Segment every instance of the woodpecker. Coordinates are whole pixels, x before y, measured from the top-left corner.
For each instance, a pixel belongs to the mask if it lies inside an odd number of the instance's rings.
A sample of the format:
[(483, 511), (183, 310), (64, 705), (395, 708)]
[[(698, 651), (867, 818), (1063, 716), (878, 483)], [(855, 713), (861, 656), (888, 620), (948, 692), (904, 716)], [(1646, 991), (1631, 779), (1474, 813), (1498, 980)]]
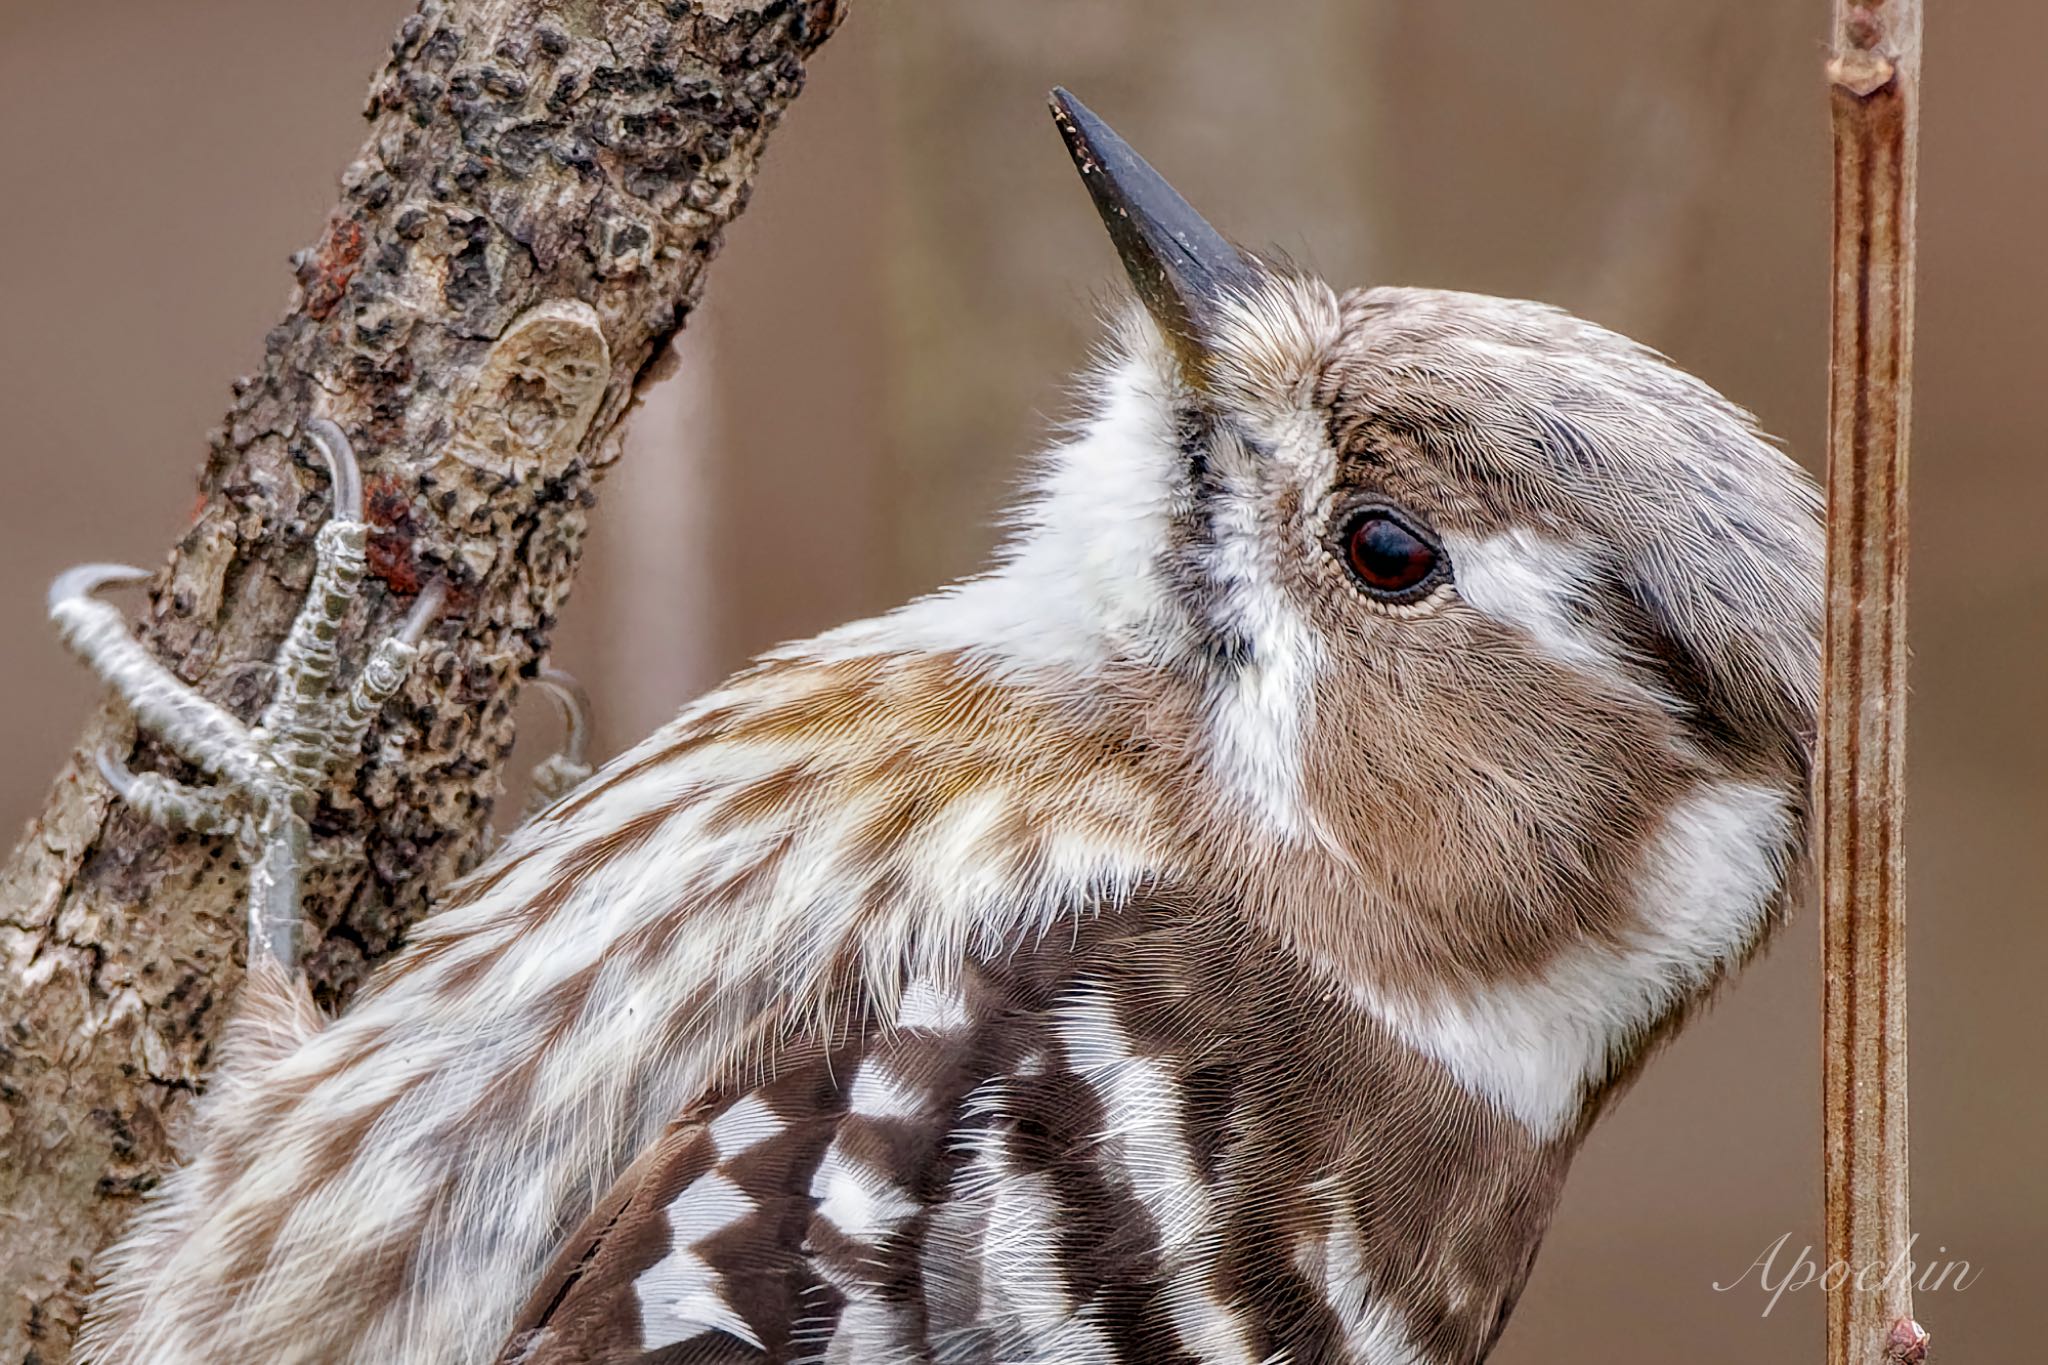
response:
[[(1009, 541), (986, 571), (880, 617), (774, 650), (534, 817), (461, 883), (339, 1019), (321, 1021), (293, 973), (289, 933), (259, 932), (291, 857), (252, 918), (251, 979), (223, 1066), (196, 1110), (187, 1155), (106, 1260), (80, 1354), (88, 1362), (953, 1362), (1466, 1365), (1488, 1355), (1523, 1287), (1576, 1148), (1621, 1087), (1782, 919), (1806, 861), (1822, 596), (1820, 501), (1810, 480), (1719, 394), (1632, 341), (1544, 305), (1418, 288), (1338, 289), (1229, 243), (1085, 106), (1056, 90), (1054, 116), (1135, 292), (1085, 383), (1084, 418), (1042, 461)], [(299, 762), (272, 734), (207, 728), (86, 592), (92, 573), (54, 594), (65, 635), (167, 741), (221, 781), (205, 793), (109, 770), (139, 805), (271, 848), (302, 791), (351, 751), (345, 724), (298, 716)]]

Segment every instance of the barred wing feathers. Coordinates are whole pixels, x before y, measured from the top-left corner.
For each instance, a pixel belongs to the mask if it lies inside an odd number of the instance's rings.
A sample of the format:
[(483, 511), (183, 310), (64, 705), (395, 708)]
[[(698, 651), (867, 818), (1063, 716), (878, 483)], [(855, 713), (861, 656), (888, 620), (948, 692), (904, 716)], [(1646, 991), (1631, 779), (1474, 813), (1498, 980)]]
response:
[[(760, 1086), (693, 1104), (628, 1172), (551, 1266), (500, 1359), (507, 1365), (681, 1365), (685, 1362), (1224, 1362), (1472, 1359), (1507, 1306), (1496, 1297), (1443, 1319), (1443, 1342), (1415, 1344), (1400, 1293), (1376, 1297), (1357, 1233), (1361, 1212), (1338, 1192), (1385, 1135), (1355, 1103), (1404, 1068), (1240, 923), (1225, 909), (1156, 897), (970, 969), (956, 982), (915, 981), (892, 1025), (786, 1057)], [(1416, 1242), (1394, 1253), (1412, 1277), (1436, 1251), (1467, 1253), (1454, 1218), (1435, 1249), (1427, 1230), (1437, 1209), (1456, 1206), (1459, 1163), (1441, 1144), (1396, 1162), (1407, 1193), (1364, 1218), (1415, 1226)], [(1538, 1230), (1511, 1218), (1490, 1227), (1490, 1253), (1523, 1262)]]
[(1132, 754), (962, 660), (900, 654), (769, 663), (710, 697), (515, 835), (342, 1018), (318, 1031), (292, 1013), (201, 1110), (194, 1161), (173, 1175), (117, 1251), (85, 1359), (183, 1365), (218, 1359), (524, 1361), (929, 1359), (935, 1362), (1473, 1362), (1493, 1334), (1549, 1215), (1571, 1142), (1540, 1142), (1392, 1035), (1298, 952), (1261, 935), (1215, 877), (1176, 874), (1166, 799)]

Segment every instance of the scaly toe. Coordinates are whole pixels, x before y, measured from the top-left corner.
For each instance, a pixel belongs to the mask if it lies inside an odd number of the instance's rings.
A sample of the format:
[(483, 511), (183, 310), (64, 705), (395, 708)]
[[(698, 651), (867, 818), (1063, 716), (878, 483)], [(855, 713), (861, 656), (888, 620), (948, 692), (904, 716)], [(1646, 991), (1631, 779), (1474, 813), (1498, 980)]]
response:
[(239, 833), (240, 826), (225, 797), (217, 791), (189, 786), (158, 774), (134, 774), (111, 749), (103, 748), (94, 755), (98, 771), (111, 788), (132, 808), (149, 821), (175, 831), (188, 830), (204, 834), (223, 835)]

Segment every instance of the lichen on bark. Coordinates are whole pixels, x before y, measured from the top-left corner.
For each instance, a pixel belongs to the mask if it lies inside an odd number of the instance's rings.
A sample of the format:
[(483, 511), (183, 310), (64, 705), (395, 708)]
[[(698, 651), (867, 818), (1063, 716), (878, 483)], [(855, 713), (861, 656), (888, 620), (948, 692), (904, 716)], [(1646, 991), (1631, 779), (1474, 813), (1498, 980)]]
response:
[[(766, 133), (803, 83), (806, 61), (839, 21), (840, 0), (430, 0), (405, 21), (367, 100), (368, 135), (319, 242), (295, 258), (297, 292), (212, 440), (194, 521), (154, 579), (137, 631), (183, 677), (246, 719), (261, 709), (273, 682), (268, 663), (304, 591), (329, 494), (303, 420), (324, 414), (345, 428), (364, 460), (373, 574), (342, 635), (347, 661), (394, 628), (424, 584), (445, 579), (451, 598), (411, 679), (366, 740), (361, 769), (315, 810), (303, 936), (316, 997), (337, 1008), (425, 910), (433, 892), (480, 856), (521, 681), (540, 665), (572, 578), (597, 478), (615, 452), (620, 420), (697, 297), (725, 226), (743, 209)], [(67, 1355), (95, 1253), (164, 1169), (181, 1107), (199, 1086), (241, 978), (243, 873), (230, 845), (146, 827), (93, 777), (93, 753), (109, 744), (138, 768), (178, 768), (109, 706), (92, 721), (0, 881), (0, 1283), (13, 1291), (0, 1318), (0, 1360), (55, 1362)]]

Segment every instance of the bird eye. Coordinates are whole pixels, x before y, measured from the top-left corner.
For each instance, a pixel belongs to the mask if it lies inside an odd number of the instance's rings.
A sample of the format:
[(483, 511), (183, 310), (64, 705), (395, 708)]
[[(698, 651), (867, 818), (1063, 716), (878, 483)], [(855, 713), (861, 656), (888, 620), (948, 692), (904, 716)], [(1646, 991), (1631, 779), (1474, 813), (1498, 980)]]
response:
[(1441, 578), (1442, 554), (1434, 540), (1387, 508), (1368, 508), (1356, 516), (1343, 536), (1346, 564), (1360, 584), (1375, 596), (1394, 601), (1411, 601), (1420, 597)]

